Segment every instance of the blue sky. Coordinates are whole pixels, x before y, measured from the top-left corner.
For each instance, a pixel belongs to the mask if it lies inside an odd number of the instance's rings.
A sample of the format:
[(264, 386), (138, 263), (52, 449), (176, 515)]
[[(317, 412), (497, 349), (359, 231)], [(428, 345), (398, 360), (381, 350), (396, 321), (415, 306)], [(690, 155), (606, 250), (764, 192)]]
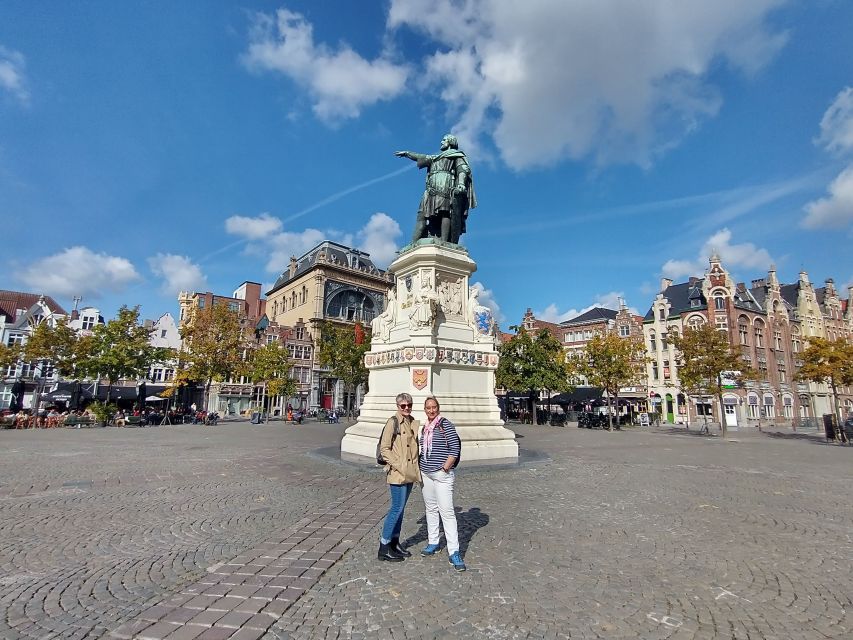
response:
[(119, 2), (6, 0), (0, 4), (0, 218), (3, 227), (2, 288), (48, 293), (70, 309), (75, 294), (110, 317), (121, 304), (140, 304), (145, 318), (177, 310), (176, 294), (181, 288), (229, 294), (245, 279), (271, 284), (293, 254), (299, 255), (325, 238), (366, 249), (383, 268), (410, 238), (424, 175), (394, 150), (434, 153), (444, 132), (454, 131), (471, 160), (478, 198), (463, 241), (479, 266), (475, 276), (505, 326), (519, 322), (527, 306), (544, 319), (559, 321), (594, 304), (614, 305), (618, 296), (643, 313), (665, 275), (679, 281), (702, 273), (711, 250), (718, 251), (738, 282), (764, 276), (771, 262), (788, 283), (804, 268), (815, 282), (853, 283), (853, 37), (853, 3), (842, 0), (690, 0), (629, 3), (619, 1), (401, 0), (369, 3), (289, 1)]

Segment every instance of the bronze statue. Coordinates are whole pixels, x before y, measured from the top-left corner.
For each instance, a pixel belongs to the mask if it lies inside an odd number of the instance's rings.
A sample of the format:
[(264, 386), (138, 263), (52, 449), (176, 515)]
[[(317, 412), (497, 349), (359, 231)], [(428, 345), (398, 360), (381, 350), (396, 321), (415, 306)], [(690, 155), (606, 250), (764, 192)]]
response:
[(416, 161), (419, 169), (427, 166), (426, 187), (419, 206), (418, 214), (412, 239), (412, 244), (421, 238), (436, 237), (458, 245), (461, 234), (466, 232), (468, 210), (476, 207), (476, 198), (474, 192), (471, 170), (464, 152), (458, 149), (458, 142), (455, 136), (448, 134), (442, 138), (439, 155), (420, 154), (407, 151), (398, 151), (394, 155)]

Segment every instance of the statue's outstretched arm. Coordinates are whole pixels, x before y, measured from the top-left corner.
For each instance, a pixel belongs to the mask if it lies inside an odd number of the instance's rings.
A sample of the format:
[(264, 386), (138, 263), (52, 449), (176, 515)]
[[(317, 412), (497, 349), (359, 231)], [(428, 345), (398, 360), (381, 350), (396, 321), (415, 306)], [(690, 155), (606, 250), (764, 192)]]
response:
[(400, 157), (404, 157), (409, 159), (420, 163), (430, 157), (428, 155), (416, 153), (408, 151), (397, 151), (394, 156)]

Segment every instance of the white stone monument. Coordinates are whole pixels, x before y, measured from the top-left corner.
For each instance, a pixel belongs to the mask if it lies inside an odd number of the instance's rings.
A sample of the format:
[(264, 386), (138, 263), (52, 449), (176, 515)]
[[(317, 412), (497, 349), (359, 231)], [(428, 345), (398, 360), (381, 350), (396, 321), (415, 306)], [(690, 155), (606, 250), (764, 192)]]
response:
[(395, 396), (408, 391), (414, 398), (413, 416), (423, 421), (423, 402), (428, 395), (435, 395), (440, 401), (442, 414), (454, 423), (462, 441), (462, 460), (518, 459), (518, 448), (514, 433), (503, 426), (494, 390), (498, 355), (495, 347), (494, 322), (488, 308), (480, 305), (477, 298), (478, 290), (469, 286), (469, 279), (477, 265), (460, 246), (429, 237), (405, 249), (388, 269), (395, 279), (386, 310), (373, 320), (371, 349), (364, 357), (369, 373), (369, 390), (363, 401), (358, 422), (347, 429), (341, 444), (341, 452), (373, 459), (381, 429), (396, 409)]

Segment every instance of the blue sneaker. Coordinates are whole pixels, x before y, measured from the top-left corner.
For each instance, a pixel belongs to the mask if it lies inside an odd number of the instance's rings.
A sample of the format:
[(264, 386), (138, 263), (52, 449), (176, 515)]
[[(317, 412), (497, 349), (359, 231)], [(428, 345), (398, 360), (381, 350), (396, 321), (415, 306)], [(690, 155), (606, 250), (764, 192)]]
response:
[(434, 555), (439, 549), (439, 544), (429, 544), (421, 551), (421, 555), (425, 557)]
[(449, 556), (449, 561), (454, 567), (458, 571), (466, 571), (466, 566), (462, 560), (458, 552), (457, 552)]

